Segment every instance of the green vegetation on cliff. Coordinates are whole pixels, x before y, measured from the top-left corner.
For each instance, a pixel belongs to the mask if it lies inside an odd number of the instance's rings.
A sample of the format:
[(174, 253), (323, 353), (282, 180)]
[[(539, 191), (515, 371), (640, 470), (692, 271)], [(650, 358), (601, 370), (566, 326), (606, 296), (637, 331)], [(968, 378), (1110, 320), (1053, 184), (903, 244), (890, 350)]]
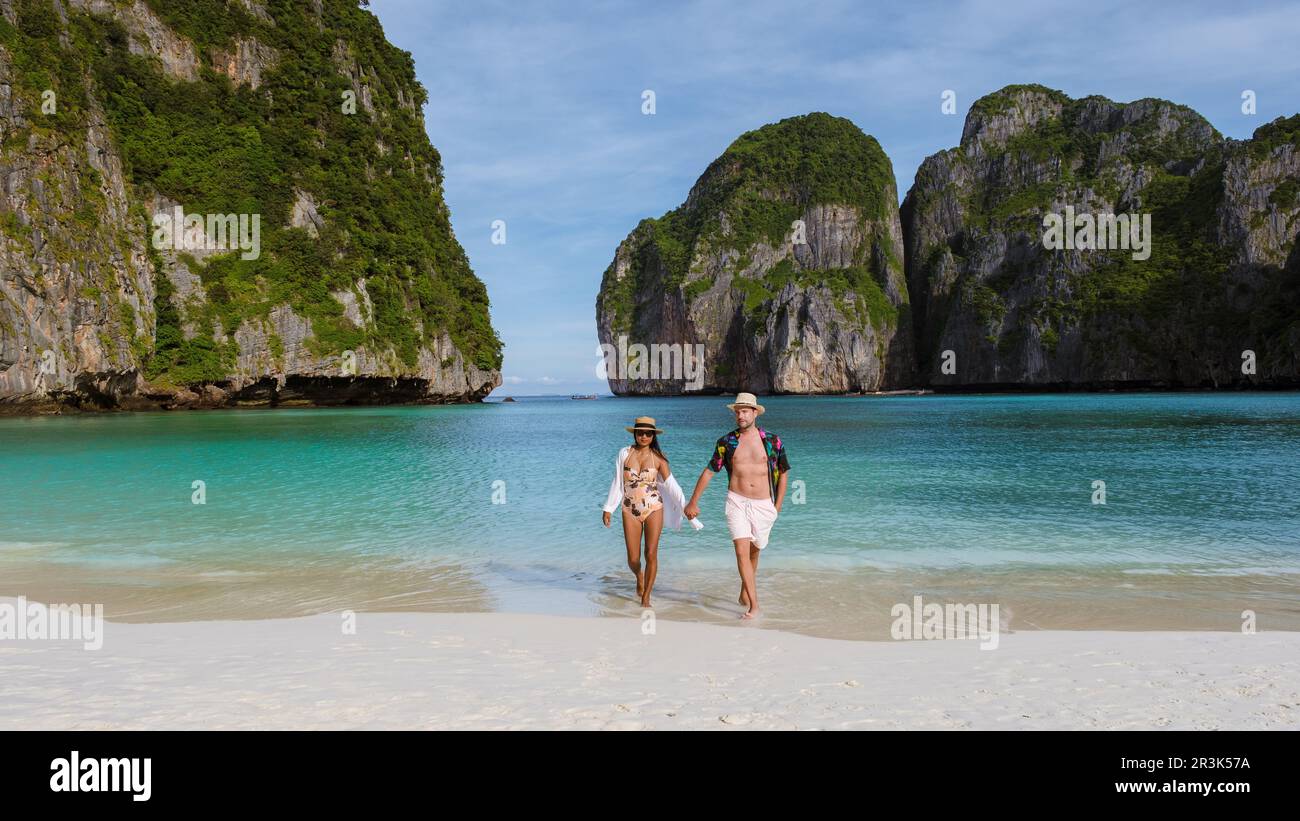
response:
[[(1006, 113), (1029, 93), (1033, 104), (1059, 106), (1059, 113), (1038, 118), (1034, 124), (1007, 139), (1005, 144), (984, 146), (982, 162), (997, 158), (1015, 172), (1001, 175), (995, 185), (985, 184), (966, 199), (965, 221), (975, 228), (987, 230), (1026, 229), (1035, 225), (1053, 201), (1069, 201), (1084, 189), (1118, 207), (1121, 194), (1121, 174), (1130, 167), (1143, 166), (1164, 169), (1167, 165), (1192, 160), (1223, 138), (1193, 109), (1164, 100), (1148, 99), (1122, 105), (1097, 95), (1074, 100), (1059, 91), (1036, 85), (1010, 86), (980, 99), (972, 107), (972, 117), (985, 118)], [(1097, 111), (1119, 110), (1128, 106), (1150, 107), (1148, 114), (1125, 122), (1116, 121), (1098, 129)], [(1163, 134), (1158, 131), (1162, 121), (1178, 121), (1176, 128)], [(969, 163), (971, 154), (959, 151), (956, 161)]]
[[(6, 135), (5, 152), (25, 148), (31, 131), (49, 134), (71, 134), (85, 127), (87, 102), (80, 62), (66, 59), (65, 50), (55, 47), (62, 24), (51, 0), (15, 0), (13, 5), (18, 25), (12, 25), (0, 14), (0, 43), (9, 54), (13, 69), (11, 73), (17, 84), (11, 91), (25, 104), (23, 108), (28, 112), (26, 129), (13, 131)], [(54, 112), (42, 110), (48, 99), (54, 106)], [(47, 92), (53, 92), (53, 98), (46, 97)]]
[[(489, 322), (487, 293), (455, 238), (443, 197), (441, 158), (425, 135), (419, 111), (425, 100), (409, 54), (388, 44), (375, 17), (349, 0), (324, 0), (319, 19), (308, 2), (268, 0), (264, 5), (274, 24), (224, 0), (145, 0), (165, 23), (196, 44), (200, 65), (198, 82), (179, 82), (166, 77), (156, 59), (131, 54), (123, 25), (106, 17), (69, 13), (66, 48), (58, 46), (61, 24), (49, 0), (18, 0), (19, 29), (0, 22), (0, 41), (13, 55), (28, 95), (53, 87), (59, 93), (59, 118), (33, 127), (56, 128), (76, 140), (91, 122), (85, 96), (91, 92), (101, 104), (138, 199), (156, 194), (181, 203), (186, 213), (260, 214), (262, 254), (255, 261), (228, 254), (191, 267), (202, 279), (208, 299), (194, 320), (206, 331), (218, 324), (229, 335), (245, 320), (260, 321), (277, 305), (287, 304), (310, 321), (318, 354), (336, 353), (362, 344), (379, 351), (391, 348), (408, 367), (416, 364), (417, 351), (443, 329), (471, 362), (486, 370), (501, 367), (501, 343)], [(164, 275), (158, 275), (157, 347), (146, 371), (162, 381), (180, 383), (209, 379), (232, 364), (229, 351), (182, 338)], [(234, 53), (236, 39), (253, 39), (276, 54), (262, 66), (260, 88), (238, 85), (212, 68), (216, 55)], [(363, 332), (351, 326), (331, 291), (351, 291), (363, 277), (374, 307), (374, 327)], [(318, 239), (288, 224), (298, 190), (313, 196), (324, 223)], [(357, 94), (355, 113), (344, 113), (344, 92), (353, 92), (352, 81), (340, 71), (354, 65), (375, 73), (359, 80), (375, 104), (372, 115)]]
[(1251, 156), (1257, 159), (1261, 159), (1283, 144), (1300, 145), (1300, 113), (1289, 117), (1280, 117), (1256, 129), (1249, 143)]
[[(1300, 326), (1300, 273), (1293, 239), (1300, 189), (1282, 145), (1300, 146), (1300, 115), (1278, 119), (1257, 129), (1251, 141), (1228, 141), (1193, 109), (1157, 98), (1120, 104), (1096, 95), (1076, 100), (1043, 86), (1009, 86), (974, 103), (960, 145), (924, 162), (903, 209), (912, 259), (909, 274), (925, 319), (917, 337), (923, 360), (934, 355), (939, 341), (976, 326), (992, 346), (983, 376), (998, 372), (993, 360), (1014, 372), (1037, 359), (1024, 350), (1036, 338), (1050, 358), (1068, 336), (1085, 344), (1081, 363), (1073, 343), (1060, 360), (1047, 363), (1053, 378), (1115, 374), (1119, 379), (1187, 379), (1190, 372), (1213, 382), (1236, 370), (1234, 361), (1223, 362), (1221, 349), (1252, 344), (1275, 374), (1294, 369), (1295, 332)], [(1042, 248), (1044, 214), (1065, 215), (1067, 206), (1079, 215), (1123, 214), (1141, 224), (1150, 255), (1135, 260), (1133, 248), (1110, 248), (1059, 254)]]
[(1216, 211), (1223, 198), (1221, 152), (1215, 149), (1211, 160), (1192, 178), (1157, 171), (1151, 183), (1141, 191), (1141, 212), (1151, 214), (1150, 259), (1136, 260), (1128, 250), (1106, 252), (1108, 261), (1074, 280), (1080, 309), (1087, 313), (1120, 311), (1137, 313), (1151, 320), (1172, 317), (1184, 310), (1197, 310), (1207, 322), (1227, 307), (1218, 300), (1219, 285), (1231, 261), (1232, 252), (1215, 241)]
[[(598, 302), (612, 311), (616, 332), (631, 329), (635, 317), (634, 295), (677, 288), (685, 284), (693, 257), (709, 249), (729, 249), (740, 255), (733, 267), (740, 269), (747, 265), (747, 253), (757, 243), (779, 246), (808, 207), (823, 204), (856, 206), (863, 219), (884, 220), (897, 206), (892, 165), (876, 140), (846, 119), (818, 112), (786, 119), (740, 135), (701, 175), (685, 204), (659, 218), (642, 220), (631, 236), (631, 269), (622, 281), (615, 281), (612, 267), (606, 272)], [(750, 313), (758, 311), (765, 293), (775, 293), (764, 283), (740, 284), (736, 286), (747, 290), (746, 305)], [(822, 282), (833, 289), (836, 282), (854, 280), (853, 276), (811, 271), (800, 273), (805, 280), (823, 273)], [(712, 284), (698, 279), (684, 286), (689, 301)], [(666, 275), (657, 285), (644, 279), (657, 261)]]
[(877, 141), (848, 120), (819, 112), (783, 120), (740, 135), (702, 174), (686, 204), (655, 221), (654, 239), (669, 275), (666, 286), (675, 286), (685, 279), (691, 252), (701, 240), (744, 252), (757, 242), (779, 245), (790, 232), (792, 223), (812, 204), (844, 204), (858, 207), (864, 218), (882, 218), (897, 205), (890, 196), (894, 189), (893, 167)]
[[(987, 144), (976, 154), (967, 145), (948, 155), (953, 162), (997, 169), (998, 173), (975, 174), (976, 184), (962, 192), (964, 247), (979, 243), (981, 237), (1000, 236), (1035, 247), (1041, 239), (1043, 214), (1071, 205), (1079, 212), (1151, 215), (1151, 258), (1135, 261), (1130, 250), (1097, 251), (1089, 270), (1068, 275), (1070, 298), (1034, 299), (1019, 312), (1020, 326), (1003, 328), (1002, 333), (1023, 339), (1026, 322), (1038, 324), (1044, 344), (1054, 349), (1062, 326), (1085, 315), (1104, 313), (1154, 320), (1190, 310), (1205, 318), (1222, 305), (1206, 303), (1228, 266), (1230, 254), (1214, 241), (1215, 212), (1222, 200), (1222, 137), (1199, 114), (1187, 107), (1154, 98), (1121, 105), (1098, 95), (1075, 100), (1056, 90), (1034, 85), (1007, 87), (974, 103), (970, 117), (980, 124), (1019, 105), (1044, 107), (1038, 115), (1025, 115), (1034, 124), (1008, 137), (1003, 145)], [(1008, 294), (1020, 288), (1023, 276), (1041, 277), (1040, 266), (1006, 261), (982, 283), (966, 283), (962, 302), (974, 311), (981, 327), (1000, 327)], [(922, 213), (933, 204), (934, 193), (923, 189), (921, 172), (913, 205)], [(944, 246), (924, 248), (928, 271)], [(1133, 190), (1131, 183), (1136, 171), (1147, 182)], [(1012, 346), (995, 335), (989, 339), (1005, 349)]]
[[(13, 172), (9, 197), (14, 206), (0, 214), (0, 240), (32, 279), (37, 295), (58, 287), (62, 277), (51, 280), (35, 260), (40, 256), (77, 273), (79, 307), (103, 318), (94, 335), (104, 350), (123, 353), (136, 366), (143, 362), (152, 349), (153, 309), (148, 306), (140, 319), (143, 335), (137, 335), (137, 308), (125, 301), (121, 283), (110, 279), (117, 261), (131, 259), (132, 235), (118, 222), (102, 219), (106, 202), (103, 179), (96, 167), (101, 158), (87, 156), (99, 135), (87, 134), (87, 124), (100, 121), (92, 116), (82, 64), (58, 46), (63, 23), (51, 0), (17, 0), (7, 5), (15, 20), (0, 14), (0, 74), (5, 86), (6, 127), (0, 150), (0, 163)], [(65, 358), (76, 355), (65, 339), (55, 345)], [(0, 327), (7, 335), (20, 332), (10, 320)], [(84, 287), (85, 280), (96, 281), (102, 287)]]

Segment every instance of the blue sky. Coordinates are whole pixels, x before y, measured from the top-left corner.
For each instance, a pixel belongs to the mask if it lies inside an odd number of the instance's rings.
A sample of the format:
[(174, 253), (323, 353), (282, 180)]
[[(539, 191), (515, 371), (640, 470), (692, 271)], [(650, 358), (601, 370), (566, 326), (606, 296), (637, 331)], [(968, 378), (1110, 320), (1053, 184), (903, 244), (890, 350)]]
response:
[[(1193, 107), (1228, 137), (1244, 138), (1265, 121), (1300, 112), (1300, 6), (1294, 3), (1065, 3), (1024, 2), (883, 4), (842, 2), (551, 3), (372, 0), (389, 41), (413, 54), (418, 77), (430, 94), (424, 113), (429, 136), (442, 155), (454, 230), (489, 292), (493, 323), (505, 343), (504, 384), (493, 395), (608, 392), (596, 375), (595, 296), (617, 245), (641, 219), (679, 206), (699, 174), (738, 134), (790, 116), (821, 110), (847, 118), (877, 139), (892, 160), (901, 198), (925, 156), (957, 144), (966, 112), (974, 99), (1011, 83), (1041, 83), (1079, 97), (1097, 93), (1122, 102), (1157, 96)], [(1243, 115), (1240, 96), (1245, 88), (1257, 92), (1257, 114)], [(948, 88), (956, 93), (957, 115), (941, 114), (941, 94)], [(656, 93), (656, 114), (642, 115), (642, 91)], [(506, 221), (506, 244), (492, 244), (492, 222)]]

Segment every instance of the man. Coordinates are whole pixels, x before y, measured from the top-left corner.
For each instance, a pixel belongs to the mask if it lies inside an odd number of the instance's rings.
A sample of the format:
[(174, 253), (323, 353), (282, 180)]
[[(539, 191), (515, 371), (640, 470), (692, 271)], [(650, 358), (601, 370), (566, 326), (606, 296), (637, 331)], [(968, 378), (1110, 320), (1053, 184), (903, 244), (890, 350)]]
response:
[(789, 466), (781, 439), (773, 433), (757, 426), (755, 419), (765, 411), (752, 393), (739, 393), (735, 402), (726, 406), (735, 413), (736, 429), (717, 440), (713, 457), (698, 479), (690, 500), (684, 509), (684, 516), (693, 519), (699, 515), (698, 501), (714, 474), (725, 467), (730, 475), (725, 513), (735, 550), (741, 582), (739, 603), (749, 608), (741, 619), (752, 619), (759, 615), (756, 587), (756, 574), (760, 552), (766, 546), (771, 529), (780, 511), (786, 490)]

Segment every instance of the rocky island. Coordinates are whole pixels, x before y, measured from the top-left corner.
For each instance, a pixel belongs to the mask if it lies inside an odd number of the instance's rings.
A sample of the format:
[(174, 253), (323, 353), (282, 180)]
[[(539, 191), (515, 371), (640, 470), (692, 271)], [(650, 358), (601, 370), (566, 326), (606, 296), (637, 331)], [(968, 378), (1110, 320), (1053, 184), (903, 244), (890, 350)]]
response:
[(179, 4), (153, 0), (10, 0), (0, 3), (0, 370), (0, 410), (27, 412), (118, 408), (475, 401), (501, 383), (501, 343), (489, 321), (487, 293), (453, 234), (443, 194), (442, 160), (425, 133), (421, 106), (425, 99), (409, 54), (388, 44), (374, 15), (347, 0), (270, 4), (252, 0)]
[[(657, 219), (643, 220), (615, 252), (595, 302), (600, 342), (624, 336), (636, 342), (706, 345), (704, 392), (832, 393), (927, 388), (942, 390), (1154, 389), (1300, 386), (1300, 116), (1277, 119), (1243, 141), (1225, 139), (1196, 111), (1153, 98), (1122, 105), (1098, 96), (1076, 100), (1040, 85), (1006, 87), (975, 102), (966, 119), (959, 146), (926, 158), (900, 208), (890, 162), (875, 141), (847, 120), (820, 113), (791, 118), (740, 136), (702, 175), (681, 207)], [(1077, 212), (1116, 234), (1114, 217), (1147, 247), (1047, 246), (1044, 226)], [(681, 381), (609, 379), (614, 394), (683, 393)]]

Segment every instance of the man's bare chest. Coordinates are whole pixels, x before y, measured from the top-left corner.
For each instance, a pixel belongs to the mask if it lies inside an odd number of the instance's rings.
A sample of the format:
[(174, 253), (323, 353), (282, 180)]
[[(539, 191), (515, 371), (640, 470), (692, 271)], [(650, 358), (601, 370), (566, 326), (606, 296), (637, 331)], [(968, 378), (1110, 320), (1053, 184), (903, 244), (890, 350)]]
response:
[(766, 452), (758, 436), (748, 440), (742, 437), (739, 441), (732, 458), (733, 464), (737, 465), (748, 466), (756, 465), (765, 466), (767, 459)]

